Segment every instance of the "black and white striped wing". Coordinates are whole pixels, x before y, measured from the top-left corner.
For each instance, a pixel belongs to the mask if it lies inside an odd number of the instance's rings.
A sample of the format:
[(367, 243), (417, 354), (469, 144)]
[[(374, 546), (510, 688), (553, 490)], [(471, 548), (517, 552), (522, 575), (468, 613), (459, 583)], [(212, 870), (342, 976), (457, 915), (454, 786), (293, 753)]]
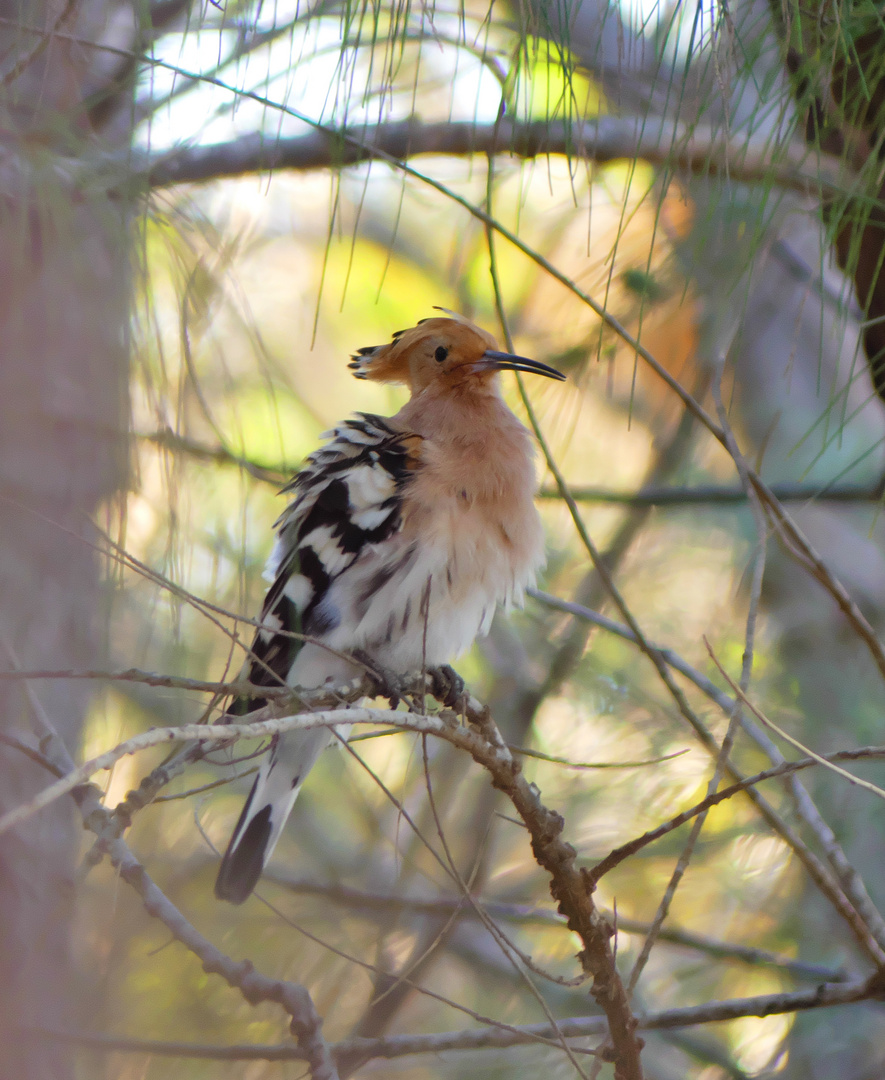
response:
[[(278, 686), (291, 684), (291, 673), (302, 647), (301, 634), (320, 639), (335, 626), (336, 614), (330, 603), (330, 591), (335, 581), (347, 571), (367, 545), (378, 545), (402, 529), (402, 495), (415, 466), (415, 435), (394, 430), (385, 418), (370, 414), (360, 414), (326, 434), (330, 441), (309, 457), (306, 465), (283, 490), (296, 496), (275, 524), (277, 538), (264, 575), (273, 580), (261, 612), (262, 629), (257, 632), (243, 675), (254, 686)], [(238, 716), (265, 705), (264, 698), (239, 698), (228, 711)]]

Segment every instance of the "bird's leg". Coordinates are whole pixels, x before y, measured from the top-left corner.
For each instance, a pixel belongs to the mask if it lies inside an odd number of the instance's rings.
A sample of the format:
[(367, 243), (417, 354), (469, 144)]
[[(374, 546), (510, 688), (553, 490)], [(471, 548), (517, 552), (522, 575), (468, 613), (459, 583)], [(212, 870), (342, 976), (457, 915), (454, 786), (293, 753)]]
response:
[(442, 665), (427, 670), (430, 687), (430, 693), (446, 707), (457, 710), (465, 691), (465, 683), (462, 677), (449, 665)]
[(395, 709), (408, 690), (405, 680), (400, 675), (378, 663), (377, 660), (362, 650), (353, 650), (351, 654), (355, 660), (364, 666), (369, 677), (374, 683), (378, 695), (388, 699), (392, 708)]

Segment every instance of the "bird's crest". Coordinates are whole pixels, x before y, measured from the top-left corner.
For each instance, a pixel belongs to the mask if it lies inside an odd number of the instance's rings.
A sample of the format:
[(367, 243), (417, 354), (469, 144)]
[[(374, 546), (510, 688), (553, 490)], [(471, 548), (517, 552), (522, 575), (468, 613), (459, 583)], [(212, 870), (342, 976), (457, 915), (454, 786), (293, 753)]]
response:
[(417, 347), (432, 339), (437, 339), (444, 344), (473, 346), (478, 358), (486, 349), (495, 349), (496, 343), (492, 336), (463, 316), (438, 306), (435, 310), (444, 311), (447, 317), (432, 317), (421, 320), (413, 327), (394, 332), (390, 343), (359, 348), (353, 355), (348, 366), (356, 378), (384, 382), (410, 382), (409, 357)]

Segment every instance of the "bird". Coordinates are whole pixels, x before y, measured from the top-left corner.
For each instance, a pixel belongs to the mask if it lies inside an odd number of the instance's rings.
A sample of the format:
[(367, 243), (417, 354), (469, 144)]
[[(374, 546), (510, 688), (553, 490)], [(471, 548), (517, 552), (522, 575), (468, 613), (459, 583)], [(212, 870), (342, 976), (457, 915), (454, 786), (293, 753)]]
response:
[[(293, 497), (275, 524), (275, 541), (264, 573), (270, 585), (243, 675), (253, 687), (286, 685), (307, 690), (350, 681), (365, 670), (348, 658), (356, 652), (401, 677), (449, 663), (487, 632), (497, 605), (519, 605), (545, 562), (544, 534), (535, 502), (534, 439), (500, 396), (499, 371), (519, 371), (563, 381), (565, 375), (541, 362), (498, 350), (494, 337), (459, 314), (448, 312), (393, 334), (390, 343), (357, 349), (348, 365), (357, 379), (406, 384), (410, 400), (392, 417), (359, 412), (322, 436), (325, 441), (281, 492)], [(239, 905), (251, 894), (278, 840), (304, 779), (334, 735), (326, 728), (275, 736), (257, 775), (222, 860), (214, 889), (218, 898)], [(267, 704), (258, 691), (234, 701), (226, 715), (240, 716)]]

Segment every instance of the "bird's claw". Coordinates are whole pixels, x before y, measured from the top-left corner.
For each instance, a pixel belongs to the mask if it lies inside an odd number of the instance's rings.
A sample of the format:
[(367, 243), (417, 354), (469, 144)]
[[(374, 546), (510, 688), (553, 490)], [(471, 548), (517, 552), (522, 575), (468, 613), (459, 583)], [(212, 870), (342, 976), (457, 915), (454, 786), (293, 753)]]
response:
[(442, 665), (428, 670), (427, 674), (429, 679), (431, 694), (447, 708), (458, 709), (465, 691), (465, 683), (462, 677), (449, 665)]
[(372, 657), (361, 650), (354, 650), (351, 655), (366, 669), (366, 673), (375, 685), (378, 696), (387, 697), (393, 710), (397, 707), (406, 690), (401, 677), (394, 672), (380, 664)]

